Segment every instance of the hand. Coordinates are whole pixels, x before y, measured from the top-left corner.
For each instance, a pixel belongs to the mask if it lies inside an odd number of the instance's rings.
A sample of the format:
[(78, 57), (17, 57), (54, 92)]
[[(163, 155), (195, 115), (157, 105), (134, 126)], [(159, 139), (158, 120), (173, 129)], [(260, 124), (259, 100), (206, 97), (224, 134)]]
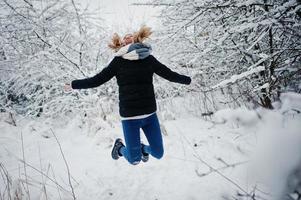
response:
[(192, 79), (193, 78), (189, 77), (190, 81), (189, 81), (188, 85), (190, 85), (192, 81)]
[(64, 90), (65, 92), (69, 92), (73, 90), (72, 89), (71, 84), (67, 83), (64, 85)]

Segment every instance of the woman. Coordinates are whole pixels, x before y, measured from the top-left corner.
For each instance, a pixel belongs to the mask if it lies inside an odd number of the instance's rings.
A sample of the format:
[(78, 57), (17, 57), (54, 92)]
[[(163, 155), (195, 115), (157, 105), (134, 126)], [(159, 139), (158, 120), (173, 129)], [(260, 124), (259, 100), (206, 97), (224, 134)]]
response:
[[(191, 81), (190, 77), (184, 76), (172, 71), (164, 65), (159, 62), (155, 57), (151, 55), (151, 46), (142, 42), (151, 35), (150, 28), (144, 26), (137, 32), (133, 34), (127, 34), (122, 40), (116, 33), (112, 39), (112, 43), (108, 45), (116, 52), (115, 56), (108, 66), (103, 69), (100, 73), (90, 78), (79, 80), (75, 80), (70, 84), (66, 84), (65, 90), (78, 89), (83, 89), (96, 87), (108, 81), (115, 76), (119, 87), (119, 112), (121, 116), (125, 142), (125, 146), (120, 138), (116, 139), (111, 153), (112, 158), (116, 160), (123, 156), (128, 162), (134, 165), (139, 163), (141, 160), (145, 162), (148, 160), (149, 154), (158, 159), (163, 156), (163, 142), (158, 119), (156, 113), (156, 103), (153, 85), (153, 75), (154, 73), (170, 81), (189, 85)], [(140, 140), (140, 128), (142, 129), (148, 141), (149, 145), (142, 144)]]

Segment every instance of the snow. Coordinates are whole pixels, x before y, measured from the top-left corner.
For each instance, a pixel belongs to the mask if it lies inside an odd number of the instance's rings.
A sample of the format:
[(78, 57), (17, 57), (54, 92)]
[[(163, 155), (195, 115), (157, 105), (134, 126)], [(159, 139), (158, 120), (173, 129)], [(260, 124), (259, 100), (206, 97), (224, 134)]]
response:
[(282, 103), (281, 111), (284, 112), (286, 112), (293, 109), (298, 110), (300, 113), (301, 109), (301, 103), (300, 105), (301, 99), (301, 95), (296, 93), (290, 92), (286, 92), (288, 93), (283, 93), (280, 98), (280, 99)]
[(256, 110), (249, 110), (245, 108), (231, 109), (227, 109), (219, 111), (215, 114), (215, 121), (222, 123), (235, 123), (241, 125), (246, 128), (249, 127), (249, 131), (253, 129), (256, 134), (256, 147), (251, 155), (250, 169), (252, 176), (252, 181), (256, 182), (264, 182), (266, 187), (268, 187), (267, 191), (270, 191), (270, 195), (269, 199), (275, 199), (279, 200), (283, 198), (282, 194), (288, 190), (287, 187), (289, 176), (301, 167), (301, 159), (300, 155), (301, 149), (301, 131), (300, 127), (301, 119), (300, 113), (301, 109), (301, 96), (300, 94), (289, 92), (291, 93), (283, 93), (280, 98), (281, 102), (278, 102), (278, 107), (274, 110), (264, 110), (260, 109)]
[(215, 116), (215, 121), (221, 123), (225, 122), (238, 123), (245, 126), (252, 126), (257, 123), (258, 123), (259, 117), (255, 110), (249, 110), (246, 108), (238, 108), (236, 109), (224, 109), (219, 111), (215, 113), (214, 118)]
[[(111, 159), (110, 154), (113, 139), (121, 136), (121, 126), (109, 130), (101, 131), (94, 137), (88, 137), (78, 126), (78, 119), (74, 118), (66, 128), (53, 127), (53, 130), (58, 138), (69, 166), (73, 181), (76, 197), (80, 199), (118, 199), (122, 198), (129, 199), (196, 199), (200, 196), (210, 199), (216, 199), (225, 191), (235, 187), (229, 187), (226, 180), (215, 174), (201, 178), (196, 175), (196, 170), (200, 173), (209, 171), (208, 167), (203, 165), (195, 156), (200, 156), (200, 158), (212, 163), (216, 167), (224, 165), (215, 158), (223, 155), (215, 154), (223, 149), (229, 149), (235, 156), (230, 156), (229, 150), (224, 152), (224, 156), (231, 164), (231, 158), (240, 158), (239, 153), (235, 153), (235, 146), (224, 138), (228, 132), (215, 134), (215, 129), (210, 129), (213, 124), (196, 118), (164, 122), (168, 135), (164, 138), (165, 144), (165, 157), (161, 160), (150, 159), (149, 163), (142, 163), (136, 166), (129, 165), (126, 161), (122, 159), (115, 161)], [(1, 160), (15, 180), (25, 176), (19, 173), (18, 165), (22, 165), (16, 158), (22, 159), (21, 130), (24, 138), (24, 152), (26, 162), (45, 172), (50, 165), (53, 169), (58, 181), (66, 190), (71, 191), (68, 185), (66, 168), (57, 144), (50, 130), (51, 126), (42, 122), (26, 123), (21, 127), (13, 127), (4, 122), (1, 122), (2, 135), (1, 140)], [(30, 187), (31, 199), (40, 199), (40, 185), (35, 183), (41, 180), (41, 175), (27, 166), (27, 175), (32, 178), (28, 181), (39, 188)], [(58, 195), (53, 183), (47, 180), (47, 192), (55, 199)], [(63, 193), (65, 199), (72, 199), (71, 194)], [(216, 184), (208, 185), (209, 180), (218, 183), (218, 188)], [(232, 175), (232, 168), (227, 172)], [(229, 138), (234, 136), (229, 134)], [(215, 146), (220, 144), (220, 147)]]
[(271, 112), (267, 112), (263, 118), (263, 123), (261, 128), (258, 133), (259, 138), (258, 139), (259, 143), (254, 156), (254, 165), (256, 166), (254, 170), (258, 177), (267, 184), (270, 188), (270, 190), (274, 197), (273, 199), (282, 199), (281, 196), (286, 190), (287, 179), (291, 175), (293, 170), (301, 167), (301, 159), (300, 155), (301, 149), (301, 145), (300, 124), (301, 120), (300, 116), (293, 117), (288, 120), (281, 113)]
[[(6, 168), (14, 183), (11, 192), (15, 191), (20, 183), (26, 184), (26, 177), (29, 183), (30, 199), (46, 199), (41, 186), (45, 185), (48, 199), (73, 199), (68, 181), (68, 175), (66, 166), (59, 148), (60, 144), (71, 174), (71, 180), (77, 200), (78, 199), (221, 199), (226, 196), (232, 195), (236, 192), (251, 191), (256, 180), (266, 180), (268, 191), (277, 196), (285, 187), (284, 179), (301, 161), (299, 155), (301, 143), (300, 128), (300, 115), (295, 113), (293, 118), (289, 111), (301, 109), (301, 95), (293, 93), (286, 93), (281, 96), (281, 104), (278, 109), (271, 111), (259, 109), (250, 111), (246, 108), (228, 109), (221, 110), (215, 113), (212, 121), (207, 121), (194, 117), (185, 117), (172, 120), (161, 120), (161, 125), (167, 131), (164, 135), (165, 155), (160, 161), (150, 157), (149, 162), (134, 166), (129, 164), (123, 159), (116, 161), (111, 159), (110, 154), (112, 145), (115, 138), (122, 137), (121, 124), (113, 120), (111, 124), (104, 122), (98, 122), (103, 126), (94, 134), (89, 134), (91, 124), (83, 122), (82, 118), (76, 115), (72, 118), (42, 119), (33, 120), (17, 117), (17, 127), (9, 124), (6, 114), (1, 115), (0, 128), (1, 132), (0, 143), (0, 152), (1, 164)], [(4, 194), (5, 182), (0, 178), (1, 193)], [(255, 173), (254, 180), (249, 178), (248, 170)], [(26, 160), (26, 176), (23, 163), (19, 160)], [(53, 180), (54, 180), (62, 187), (58, 189)], [(58, 139), (59, 145), (55, 139), (53, 132)], [(229, 165), (237, 163), (234, 168)], [(22, 151), (22, 136), (24, 147)], [(144, 135), (141, 140), (146, 141)], [(26, 195), (25, 191), (23, 187), (23, 195)], [(255, 169), (260, 169), (259, 174)], [(37, 171), (43, 171), (43, 175)]]
[(255, 92), (265, 88), (267, 88), (271, 85), (268, 83), (264, 83), (264, 84), (260, 86), (253, 89), (253, 92)]

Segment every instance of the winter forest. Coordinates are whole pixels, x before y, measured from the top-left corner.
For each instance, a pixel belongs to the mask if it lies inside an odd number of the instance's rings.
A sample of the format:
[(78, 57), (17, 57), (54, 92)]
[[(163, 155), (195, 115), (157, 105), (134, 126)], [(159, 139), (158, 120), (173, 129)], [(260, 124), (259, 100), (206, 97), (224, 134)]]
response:
[[(0, 0), (0, 200), (94, 200), (98, 199), (161, 200), (301, 200), (301, 0), (160, 0), (149, 1), (135, 0)], [(92, 77), (107, 67), (116, 54), (108, 46), (115, 32), (122, 38), (129, 33), (134, 33), (144, 26), (151, 28), (152, 35), (144, 42), (151, 45), (152, 55), (173, 71), (190, 77), (192, 81), (189, 85), (174, 83), (154, 74), (153, 82), (157, 107), (156, 113), (158, 117), (164, 143), (164, 155), (160, 160), (150, 156), (148, 161), (133, 166), (122, 157), (117, 161), (110, 156), (116, 138), (124, 138), (119, 107), (119, 89), (115, 77), (101, 85), (90, 89), (66, 90), (65, 86), (75, 80)], [(149, 144), (141, 129), (140, 134), (142, 143)]]

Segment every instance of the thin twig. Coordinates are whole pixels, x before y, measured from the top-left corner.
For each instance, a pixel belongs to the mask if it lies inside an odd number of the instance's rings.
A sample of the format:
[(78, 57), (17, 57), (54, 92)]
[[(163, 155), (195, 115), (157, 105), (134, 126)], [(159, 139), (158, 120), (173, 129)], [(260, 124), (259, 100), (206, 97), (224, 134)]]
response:
[[(28, 180), (26, 166), (24, 163), (23, 165), (25, 177), (26, 186), (27, 192), (26, 190), (29, 200), (30, 198), (30, 194), (28, 184)], [(21, 130), (21, 134), (22, 150), (22, 156), (25, 164), (26, 161), (25, 159), (24, 144), (23, 133)]]
[(6, 122), (14, 126), (18, 126), (16, 125), (16, 121), (12, 113), (13, 112), (9, 112), (9, 116), (10, 120), (9, 123), (7, 120)]
[[(41, 174), (42, 187), (42, 191), (44, 192), (46, 200), (48, 200), (48, 198), (46, 188), (46, 182), (44, 178), (43, 174)], [(42, 165), (41, 152), (40, 145), (38, 144), (39, 155), (40, 169), (42, 172), (43, 170)]]
[[(52, 172), (52, 175), (55, 181), (56, 181), (55, 173), (54, 172), (53, 167), (49, 164), (48, 168), (50, 168)], [(57, 185), (57, 189), (60, 199), (61, 200), (62, 200), (62, 199), (59, 188)]]
[(195, 170), (196, 174), (200, 177), (203, 177), (215, 172), (226, 169), (231, 168), (233, 168), (239, 165), (242, 165), (248, 163), (248, 161), (243, 161), (241, 162), (234, 163), (232, 164), (228, 164), (225, 166), (218, 168), (217, 168), (214, 170), (210, 169), (208, 172), (202, 173), (201, 173), (197, 170)]
[(63, 158), (65, 165), (67, 169), (68, 177), (69, 185), (71, 189), (73, 197), (74, 200), (76, 200), (76, 198), (73, 186), (71, 180), (71, 175), (70, 171), (69, 166), (66, 159), (64, 154), (60, 143), (53, 130), (51, 129), (50, 129), (52, 133), (55, 138), (56, 141), (59, 146), (61, 154)]
[(10, 187), (12, 183), (9, 175), (7, 170), (1, 162), (0, 165), (0, 169), (2, 170), (0, 170), (3, 181), (6, 182), (6, 188), (3, 192), (3, 196), (2, 198), (1, 191), (0, 192), (1, 199), (3, 198), (4, 200), (5, 195), (4, 197), (5, 193), (5, 190), (7, 190), (8, 199), (10, 200), (12, 199), (11, 194)]

